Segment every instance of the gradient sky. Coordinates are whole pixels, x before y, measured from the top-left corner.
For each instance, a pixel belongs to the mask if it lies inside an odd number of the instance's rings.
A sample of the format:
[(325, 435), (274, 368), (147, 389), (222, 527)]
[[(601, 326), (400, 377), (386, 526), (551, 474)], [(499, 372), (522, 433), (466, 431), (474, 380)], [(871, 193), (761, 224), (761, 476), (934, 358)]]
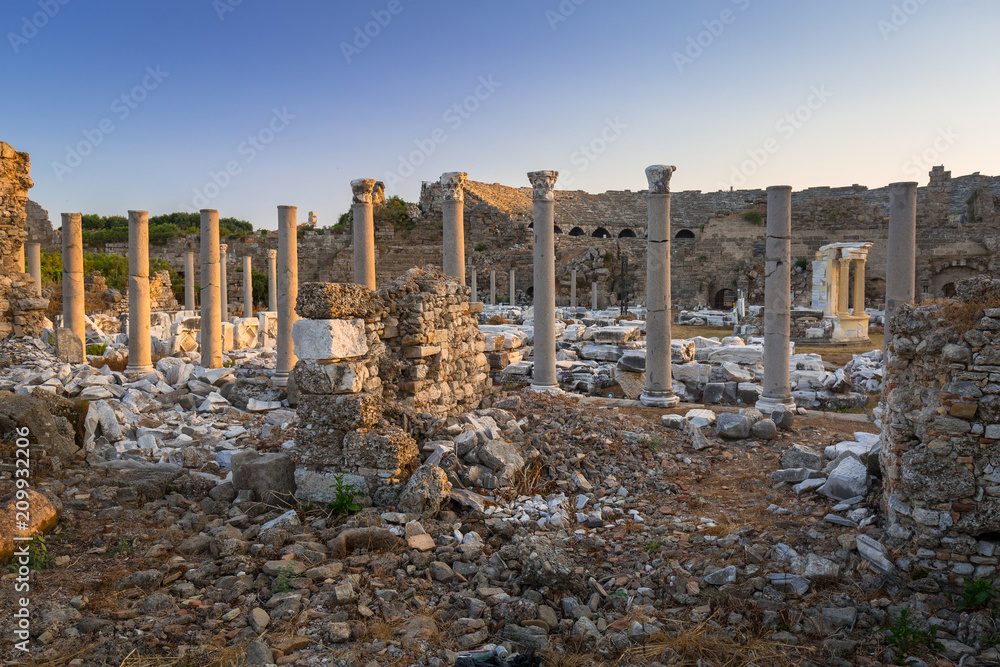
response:
[(1000, 136), (997, 132), (1000, 4), (989, 0), (721, 0), (690, 2), (659, 0), (499, 0), (480, 2), (449, 0), (168, 0), (5, 0), (0, 7), (0, 81), (5, 94), (0, 110), (0, 139), (32, 155), (33, 198), (57, 221), (61, 211), (123, 215), (129, 209), (147, 209), (153, 214), (207, 207), (275, 229), (277, 204), (298, 205), (300, 221), (313, 209), (327, 226), (350, 207), (350, 180), (365, 177), (385, 180), (388, 192), (416, 202), (422, 180), (437, 180), (443, 171), (467, 171), (471, 179), (527, 187), (526, 171), (559, 169), (559, 189), (645, 189), (644, 167), (658, 162), (677, 165), (674, 190), (863, 184), (873, 188), (908, 179), (925, 184), (930, 166), (942, 163), (955, 174), (999, 174)]

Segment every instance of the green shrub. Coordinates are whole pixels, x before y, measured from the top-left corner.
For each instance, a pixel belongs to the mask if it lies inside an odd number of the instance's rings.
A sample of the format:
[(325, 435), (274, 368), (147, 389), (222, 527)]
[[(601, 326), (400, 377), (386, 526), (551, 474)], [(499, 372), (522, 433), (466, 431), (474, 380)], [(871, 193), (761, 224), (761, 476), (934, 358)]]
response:
[(922, 631), (913, 621), (910, 615), (909, 605), (902, 607), (898, 616), (890, 625), (882, 628), (878, 631), (887, 635), (886, 639), (888, 644), (895, 649), (895, 664), (902, 664), (905, 659), (913, 655), (922, 654), (939, 646), (936, 640), (937, 626), (931, 626), (929, 632)]
[(103, 356), (106, 350), (107, 346), (104, 344), (88, 344), (86, 348), (86, 354), (89, 356)]
[(415, 223), (407, 213), (407, 203), (398, 196), (393, 196), (385, 200), (384, 204), (375, 207), (373, 214), (374, 220), (377, 226), (381, 224), (390, 224), (395, 230), (411, 230), (415, 228)]
[(808, 268), (809, 263), (808, 259), (804, 258), (800, 258), (796, 260), (795, 265), (800, 268), (804, 269)]
[(750, 210), (745, 212), (741, 215), (742, 219), (755, 225), (761, 225), (763, 222), (763, 216), (760, 211), (756, 210)]
[(991, 580), (987, 578), (980, 578), (965, 582), (961, 597), (957, 604), (958, 609), (961, 610), (985, 607), (998, 592), (998, 591), (993, 585)]
[(351, 512), (355, 512), (361, 510), (361, 505), (355, 501), (357, 494), (354, 485), (349, 483), (345, 483), (343, 474), (335, 475), (335, 484), (331, 485), (335, 493), (335, 497), (327, 506), (328, 509), (340, 515), (346, 515)]
[(480, 243), (475, 245), (474, 250), (476, 252), (485, 252), (487, 249), (487, 245), (484, 243)]

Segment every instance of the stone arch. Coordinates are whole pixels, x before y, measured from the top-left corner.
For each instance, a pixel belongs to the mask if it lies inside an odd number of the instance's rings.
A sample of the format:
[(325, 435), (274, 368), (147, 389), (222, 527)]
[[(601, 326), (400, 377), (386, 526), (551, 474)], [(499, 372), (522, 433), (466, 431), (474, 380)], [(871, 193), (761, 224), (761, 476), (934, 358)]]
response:
[(533, 299), (533, 286), (528, 286), (526, 290), (525, 289), (525, 294), (528, 299)]
[(736, 293), (734, 289), (724, 288), (717, 291), (713, 297), (712, 303), (712, 307), (717, 310), (728, 310), (732, 308), (736, 300)]
[(586, 234), (584, 230), (578, 226), (571, 228), (569, 235), (572, 236), (585, 236)]
[(618, 238), (636, 238), (637, 236), (634, 231), (628, 228), (624, 228), (618, 235)]
[(609, 231), (603, 227), (599, 227), (592, 233), (591, 237), (602, 238), (611, 238), (611, 235)]
[(561, 234), (563, 233), (560, 227), (556, 225), (555, 227), (554, 225), (554, 233), (557, 234)]
[[(947, 297), (954, 296), (954, 283), (961, 279), (973, 277), (980, 275), (980, 271), (970, 266), (964, 265), (947, 266), (939, 271), (931, 278), (930, 293), (936, 297)], [(943, 289), (950, 284), (950, 293)]]
[(695, 233), (688, 229), (682, 229), (677, 232), (674, 238), (680, 240), (691, 239), (695, 239), (696, 237)]

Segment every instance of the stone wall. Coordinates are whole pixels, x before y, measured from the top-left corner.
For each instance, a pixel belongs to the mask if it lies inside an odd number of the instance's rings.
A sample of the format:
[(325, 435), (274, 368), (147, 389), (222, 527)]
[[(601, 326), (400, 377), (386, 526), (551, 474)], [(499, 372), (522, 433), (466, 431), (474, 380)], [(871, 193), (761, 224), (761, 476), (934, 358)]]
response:
[(20, 255), (27, 237), (25, 209), (28, 191), (33, 185), (30, 175), (30, 156), (26, 153), (16, 151), (9, 145), (0, 141), (0, 338), (9, 336), (40, 335), (47, 299), (35, 298), (30, 277), (21, 272), (17, 259)]
[(907, 557), (943, 584), (955, 578), (991, 578), (1000, 583), (996, 570), (1000, 553), (1000, 339), (1000, 280), (982, 278), (959, 281), (957, 298), (916, 307), (903, 306), (893, 318), (894, 337), (889, 350), (882, 407), (882, 437), (880, 461), (884, 479), (883, 493), (890, 526), (889, 531), (908, 553)]
[(57, 249), (61, 244), (61, 240), (55, 233), (47, 211), (34, 201), (28, 200), (25, 207), (26, 217), (27, 241), (33, 243), (41, 243), (43, 247), (48, 250)]

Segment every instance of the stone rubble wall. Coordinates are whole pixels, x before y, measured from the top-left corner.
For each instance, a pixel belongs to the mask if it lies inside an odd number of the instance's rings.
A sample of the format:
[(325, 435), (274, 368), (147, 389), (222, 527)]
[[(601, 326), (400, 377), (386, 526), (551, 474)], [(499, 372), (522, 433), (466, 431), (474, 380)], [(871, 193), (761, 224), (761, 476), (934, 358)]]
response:
[(997, 568), (1000, 551), (1000, 339), (1000, 280), (982, 278), (959, 281), (956, 299), (900, 309), (891, 322), (894, 332), (886, 367), (886, 390), (882, 402), (882, 433), (880, 461), (884, 479), (883, 491), (890, 533), (912, 551), (910, 558), (944, 584), (951, 574), (965, 579), (992, 578), (1000, 583)]
[(44, 318), (44, 310), (48, 303), (47, 299), (35, 297), (30, 277), (17, 267), (17, 258), (27, 238), (25, 209), (28, 191), (33, 185), (30, 175), (30, 156), (26, 153), (16, 151), (9, 145), (0, 141), (0, 338), (11, 336), (40, 335)]

